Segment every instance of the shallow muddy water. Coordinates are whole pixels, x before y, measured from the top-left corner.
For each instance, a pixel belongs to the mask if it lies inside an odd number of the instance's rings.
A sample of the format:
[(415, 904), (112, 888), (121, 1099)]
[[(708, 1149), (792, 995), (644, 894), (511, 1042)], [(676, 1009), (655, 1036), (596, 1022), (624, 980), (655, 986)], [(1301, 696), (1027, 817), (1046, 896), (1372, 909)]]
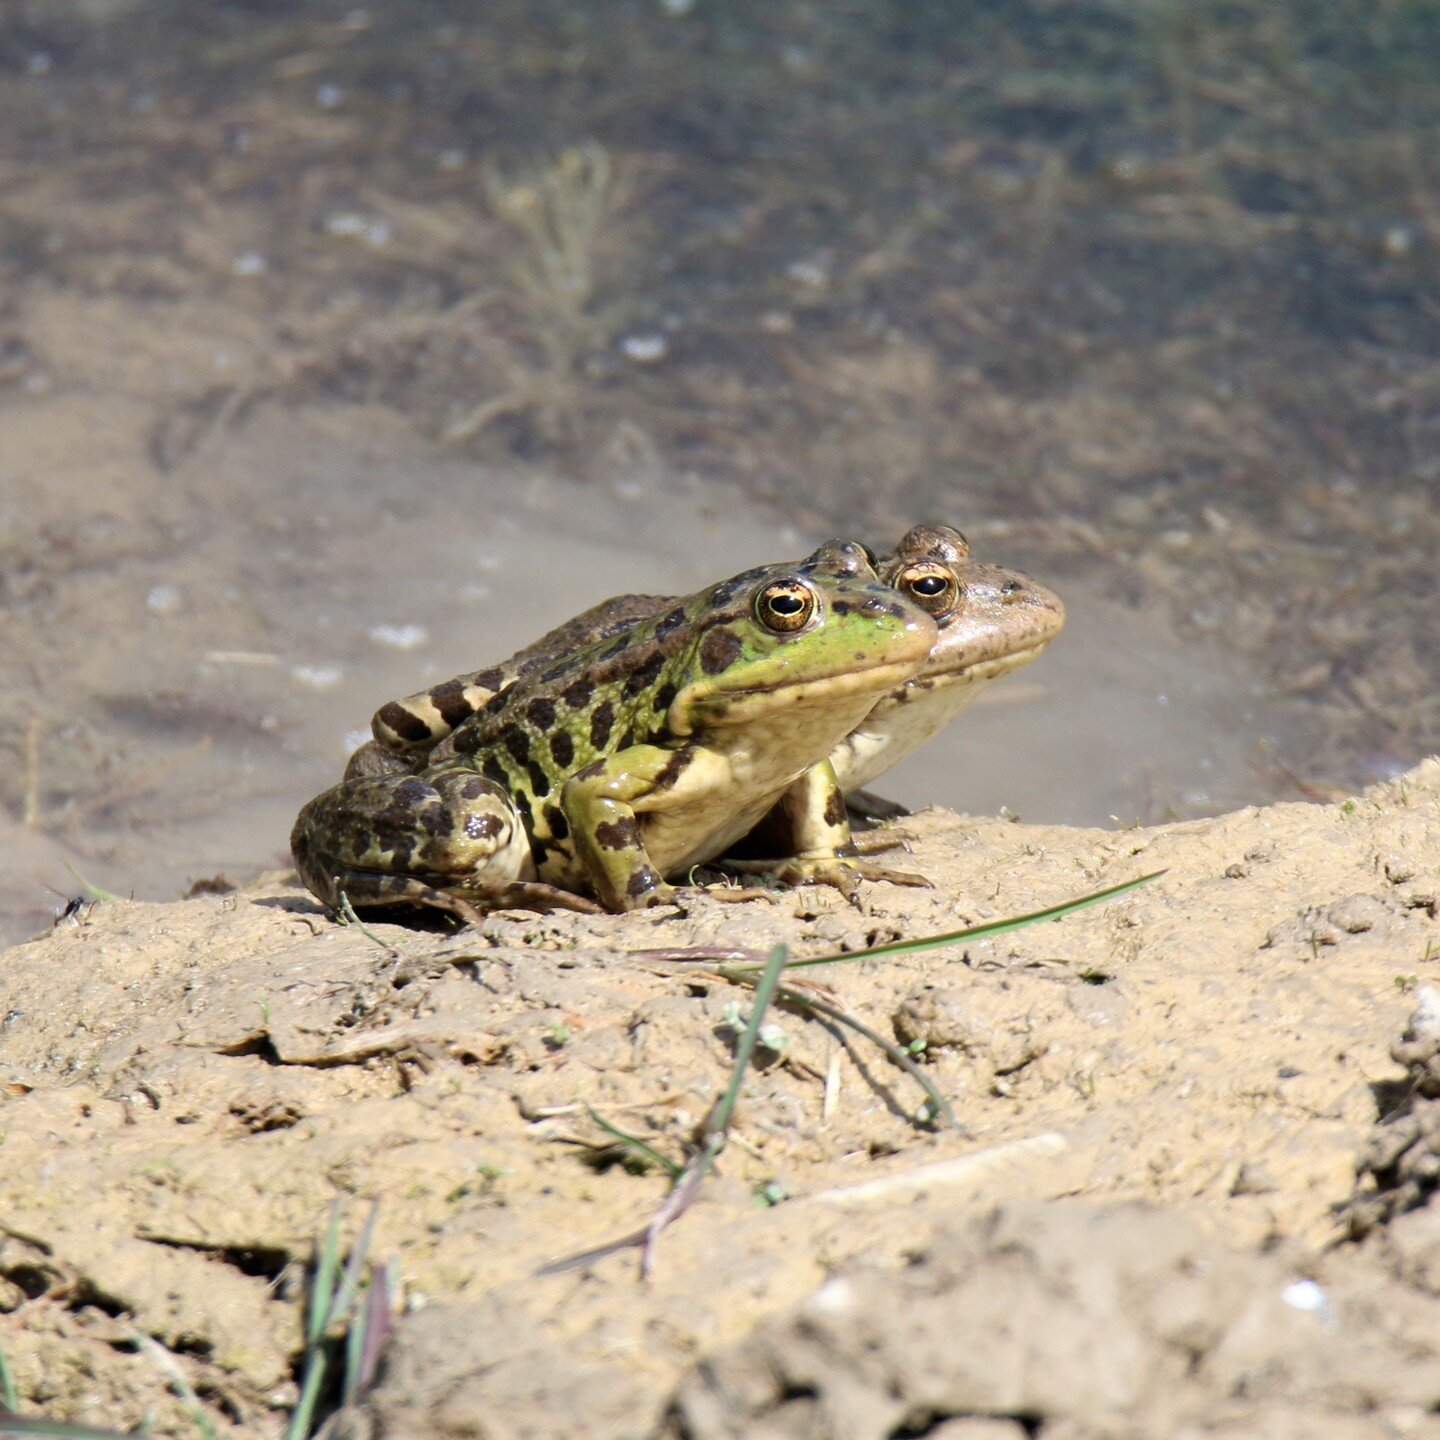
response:
[[(1195, 34), (1124, 14), (888, 5), (827, 9), (631, 4), (610, 15), (569, 4), (231, 6), (89, 0), (0, 11), (0, 832), (0, 933), (29, 932), (86, 883), (149, 897), (283, 863), (290, 819), (384, 700), (497, 657), (596, 599), (625, 589), (678, 590), (842, 531), (884, 544), (921, 518), (958, 523), (983, 558), (1027, 568), (1067, 599), (1070, 627), (1039, 664), (998, 686), (880, 788), (907, 802), (1104, 825), (1195, 814), (1283, 795), (1322, 797), (1411, 765), (1440, 739), (1436, 660), (1435, 341), (1426, 292), (1436, 273), (1430, 165), (1410, 133), (1438, 98), (1412, 82), (1410, 20), (1395, 16), (1351, 53), (1345, 24), (1283, 6), (1260, 56), (1240, 13), (1210, 11)], [(1401, 76), (1409, 111), (1351, 105)], [(1176, 96), (1181, 60), (1215, 82)], [(1328, 146), (1296, 143), (1333, 119)], [(1376, 85), (1340, 86), (1337, 63)]]
[[(66, 719), (57, 691), (39, 690), (32, 713), (48, 717), (30, 757), (35, 824), (8, 824), (3, 926), (11, 939), (34, 930), (85, 881), (112, 892), (162, 899), (217, 874), (234, 883), (286, 860), (287, 833), (301, 802), (334, 780), (383, 701), (502, 657), (587, 605), (625, 589), (680, 594), (757, 562), (804, 553), (819, 539), (707, 482), (632, 474), (616, 482), (584, 485), (539, 473), (496, 470), (437, 453), (361, 413), (329, 412), (259, 421), (228, 436), (187, 473), (194, 518), (181, 544), (98, 567), (71, 588), (93, 619), (69, 638), (64, 677), (92, 690)], [(1066, 630), (1033, 667), (983, 693), (947, 733), (876, 787), (912, 806), (939, 804), (985, 814), (1007, 807), (1029, 819), (1094, 824), (1216, 811), (1258, 790), (1252, 766), (1261, 729), (1253, 679), (1206, 646), (1169, 636), (1162, 613), (1125, 608), (1081, 580), (1060, 586), (1071, 613)], [(99, 789), (66, 765), (67, 743), (109, 770)], [(229, 524), (203, 522), (211, 487), (224, 487)], [(976, 545), (995, 560), (1012, 561), (999, 537)], [(897, 516), (892, 534), (863, 538), (886, 544), (917, 517)]]

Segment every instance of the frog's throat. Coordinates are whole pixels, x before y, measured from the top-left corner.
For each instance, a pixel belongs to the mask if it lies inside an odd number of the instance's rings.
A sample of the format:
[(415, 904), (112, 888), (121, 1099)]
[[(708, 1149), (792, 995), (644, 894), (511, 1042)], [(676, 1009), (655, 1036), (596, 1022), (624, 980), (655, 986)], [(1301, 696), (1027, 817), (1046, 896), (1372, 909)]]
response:
[(677, 734), (692, 733), (698, 726), (729, 726), (749, 723), (783, 709), (800, 708), (815, 704), (826, 706), (858, 697), (881, 694), (914, 677), (924, 656), (821, 675), (808, 674), (804, 680), (779, 681), (771, 685), (717, 689), (695, 685), (687, 686), (677, 696), (670, 709), (672, 731)]

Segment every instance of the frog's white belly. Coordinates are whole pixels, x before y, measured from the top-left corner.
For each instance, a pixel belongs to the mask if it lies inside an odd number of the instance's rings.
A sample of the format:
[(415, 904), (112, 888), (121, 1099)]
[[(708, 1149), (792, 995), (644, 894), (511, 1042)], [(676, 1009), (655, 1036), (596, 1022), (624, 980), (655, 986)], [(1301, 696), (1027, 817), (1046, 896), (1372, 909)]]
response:
[(860, 788), (913, 752), (948, 724), (996, 675), (992, 674), (961, 681), (911, 681), (897, 694), (882, 701), (858, 728), (840, 742), (830, 757), (842, 790), (848, 792)]
[(830, 703), (777, 710), (768, 723), (714, 736), (711, 744), (695, 746), (688, 757), (685, 774), (670, 791), (656, 793), (635, 804), (645, 848), (657, 870), (668, 877), (681, 875), (692, 866), (720, 856), (754, 828), (788, 787), (813, 765), (822, 762), (845, 733), (865, 720), (875, 698), (862, 692)]

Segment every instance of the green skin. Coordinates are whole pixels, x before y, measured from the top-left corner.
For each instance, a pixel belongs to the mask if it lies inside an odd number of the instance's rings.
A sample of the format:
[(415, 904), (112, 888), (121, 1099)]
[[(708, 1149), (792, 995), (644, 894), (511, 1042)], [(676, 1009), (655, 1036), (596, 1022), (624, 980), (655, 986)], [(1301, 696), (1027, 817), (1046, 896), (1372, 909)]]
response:
[(783, 816), (784, 879), (854, 886), (857, 876), (912, 880), (855, 859), (843, 797), (826, 757), (884, 695), (923, 667), (938, 633), (930, 616), (876, 581), (861, 546), (833, 541), (800, 563), (752, 570), (615, 629), (614, 634), (532, 664), (431, 750), (414, 773), (355, 773), (302, 808), (290, 841), (301, 879), (327, 903), (432, 905), (466, 917), (503, 905), (562, 906), (625, 911), (672, 900), (671, 878), (723, 853), (777, 803)]
[[(972, 559), (965, 537), (949, 526), (918, 525), (877, 566), (879, 578), (933, 616), (940, 634), (922, 671), (880, 697), (858, 726), (837, 745), (829, 757), (842, 788), (849, 794), (874, 779), (948, 724), (986, 685), (1035, 659), (1064, 625), (1064, 607), (1052, 592), (1014, 571)], [(678, 602), (673, 596), (619, 595), (582, 613), (500, 664), (460, 676), (382, 707), (372, 719), (373, 740), (356, 750), (345, 773), (351, 777), (413, 771), (454, 728), (483, 708), (500, 689), (560, 656), (611, 635), (637, 620), (663, 612)], [(904, 813), (889, 803), (865, 796), (862, 808), (874, 814)]]

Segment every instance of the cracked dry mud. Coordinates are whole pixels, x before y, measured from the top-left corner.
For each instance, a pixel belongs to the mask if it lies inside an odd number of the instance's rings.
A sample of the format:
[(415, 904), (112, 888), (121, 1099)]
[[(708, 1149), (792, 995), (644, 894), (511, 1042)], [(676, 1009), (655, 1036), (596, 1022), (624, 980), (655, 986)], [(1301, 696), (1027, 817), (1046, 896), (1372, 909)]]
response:
[[(329, 1426), (347, 1440), (458, 1440), (462, 1437), (933, 1437), (945, 1440), (1201, 1435), (1399, 1436), (1440, 1434), (1440, 1224), (1412, 1162), (1406, 1194), (1386, 1204), (1381, 1115), (1428, 1103), (1424, 988), (1440, 960), (1440, 761), (1339, 805), (1288, 804), (1138, 831), (1072, 830), (928, 812), (906, 823), (932, 892), (865, 887), (862, 910), (811, 889), (738, 907), (692, 897), (684, 908), (628, 917), (502, 915), (457, 934), (373, 927), (390, 949), (328, 921), (290, 876), (173, 904), (104, 903), (5, 953), (0, 970), (4, 1070), (0, 1109), (0, 1339), (27, 1411), (189, 1437), (195, 1425), (131, 1337), (137, 1327), (173, 1352), (224, 1436), (277, 1436), (293, 1398), (304, 1268), (333, 1198), (381, 1200), (377, 1254), (397, 1256), (406, 1299), (375, 1390)], [(677, 1156), (727, 1077), (736, 989), (689, 968), (627, 957), (640, 947), (787, 942), (798, 955), (922, 934), (1035, 908), (1160, 867), (1165, 876), (1104, 906), (991, 941), (827, 970), (822, 977), (873, 1025), (926, 1048), (925, 1065), (959, 1112), (965, 1132), (919, 1133), (906, 1118), (921, 1098), (907, 1077), (799, 1015), (782, 1016), (789, 1046), (751, 1075), (721, 1174), (661, 1243), (657, 1276), (640, 1284), (631, 1251), (573, 1273), (536, 1278), (539, 1265), (632, 1230), (661, 1199), (663, 1179), (586, 1165), (576, 1139), (598, 1136), (585, 1105)], [(752, 1197), (769, 1180), (795, 1197), (767, 1210)]]

